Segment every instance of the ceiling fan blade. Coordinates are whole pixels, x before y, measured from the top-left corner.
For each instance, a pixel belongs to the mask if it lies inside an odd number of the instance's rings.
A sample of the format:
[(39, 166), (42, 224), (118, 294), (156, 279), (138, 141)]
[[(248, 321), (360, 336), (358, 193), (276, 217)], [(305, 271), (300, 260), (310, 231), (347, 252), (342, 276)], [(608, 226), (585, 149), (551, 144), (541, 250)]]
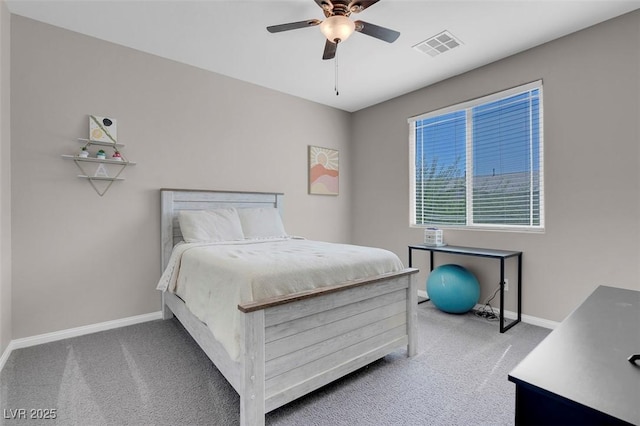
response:
[(366, 22), (358, 20), (359, 21), (355, 21), (355, 31), (357, 31), (372, 37), (391, 43), (395, 41), (400, 35), (400, 33), (396, 31), (383, 27), (379, 26)]
[(358, 13), (366, 9), (379, 1), (380, 0), (354, 0), (349, 3), (348, 9), (352, 12), (355, 13)]
[(337, 43), (332, 42), (327, 39), (325, 45), (325, 47), (323, 55), (323, 60), (333, 59), (335, 57), (337, 49)]
[(277, 25), (272, 26), (268, 26), (267, 29), (270, 33), (274, 33), (291, 30), (309, 27), (319, 25), (322, 21), (316, 19), (307, 20)]

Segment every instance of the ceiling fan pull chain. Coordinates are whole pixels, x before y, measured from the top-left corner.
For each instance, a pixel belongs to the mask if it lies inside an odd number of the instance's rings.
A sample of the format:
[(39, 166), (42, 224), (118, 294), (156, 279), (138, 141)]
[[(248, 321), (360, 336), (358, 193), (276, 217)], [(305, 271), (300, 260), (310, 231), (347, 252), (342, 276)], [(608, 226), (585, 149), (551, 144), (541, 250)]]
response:
[(338, 54), (337, 45), (339, 41), (340, 40), (336, 40), (336, 45), (335, 64), (335, 85), (334, 89), (337, 97), (338, 95), (339, 97), (338, 82)]

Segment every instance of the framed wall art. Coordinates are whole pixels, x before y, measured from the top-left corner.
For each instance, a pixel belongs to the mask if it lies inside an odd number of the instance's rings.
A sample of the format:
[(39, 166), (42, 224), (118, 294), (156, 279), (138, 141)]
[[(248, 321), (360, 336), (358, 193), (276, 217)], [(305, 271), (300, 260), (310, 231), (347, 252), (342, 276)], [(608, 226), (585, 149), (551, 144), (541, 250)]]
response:
[(102, 117), (93, 115), (89, 115), (89, 130), (90, 134), (89, 139), (93, 141), (110, 143), (117, 144), (117, 124), (115, 119), (107, 117)]
[(314, 146), (309, 146), (309, 194), (330, 195), (339, 195), (339, 150)]

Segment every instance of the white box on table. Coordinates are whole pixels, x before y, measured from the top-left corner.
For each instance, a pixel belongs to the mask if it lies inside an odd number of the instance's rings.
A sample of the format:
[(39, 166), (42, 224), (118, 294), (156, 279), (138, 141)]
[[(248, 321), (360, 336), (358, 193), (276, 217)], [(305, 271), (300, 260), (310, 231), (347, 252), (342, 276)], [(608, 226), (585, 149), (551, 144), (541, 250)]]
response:
[(426, 228), (424, 231), (424, 244), (432, 246), (441, 246), (445, 245), (443, 238), (443, 231), (439, 229), (433, 228)]

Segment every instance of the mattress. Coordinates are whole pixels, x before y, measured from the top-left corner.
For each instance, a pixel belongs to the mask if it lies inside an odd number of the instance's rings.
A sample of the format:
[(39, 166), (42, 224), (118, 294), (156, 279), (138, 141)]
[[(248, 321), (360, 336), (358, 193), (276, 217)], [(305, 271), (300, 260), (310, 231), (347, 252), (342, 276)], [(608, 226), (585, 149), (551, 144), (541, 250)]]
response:
[(170, 260), (157, 288), (177, 294), (196, 317), (205, 323), (234, 361), (240, 357), (241, 313), (238, 309), (238, 304), (266, 299), (398, 271), (403, 269), (402, 261), (393, 253), (385, 249), (290, 238), (210, 243), (181, 243), (175, 247)]

